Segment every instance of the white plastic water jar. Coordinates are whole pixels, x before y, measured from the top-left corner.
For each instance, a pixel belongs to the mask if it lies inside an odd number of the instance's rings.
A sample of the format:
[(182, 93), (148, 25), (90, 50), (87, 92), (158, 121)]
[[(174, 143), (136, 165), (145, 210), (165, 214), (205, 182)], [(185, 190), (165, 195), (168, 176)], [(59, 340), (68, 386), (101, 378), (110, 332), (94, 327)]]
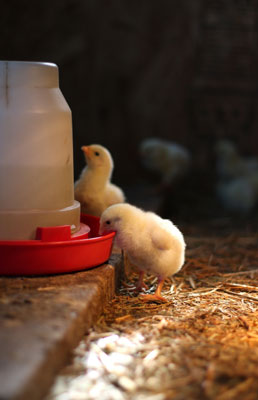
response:
[(36, 227), (70, 225), (72, 232), (79, 230), (80, 222), (80, 204), (74, 200), (72, 122), (71, 111), (59, 88), (59, 77), (57, 65), (49, 63), (10, 61), (0, 61), (0, 240), (22, 240), (35, 239)]

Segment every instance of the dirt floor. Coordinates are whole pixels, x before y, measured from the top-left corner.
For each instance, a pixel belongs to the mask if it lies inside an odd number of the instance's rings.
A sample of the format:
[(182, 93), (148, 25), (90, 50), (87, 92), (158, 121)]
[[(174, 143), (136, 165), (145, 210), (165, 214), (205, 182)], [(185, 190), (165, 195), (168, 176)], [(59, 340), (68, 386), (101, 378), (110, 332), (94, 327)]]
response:
[[(174, 400), (207, 399), (226, 400), (230, 399), (253, 400), (258, 398), (258, 266), (257, 233), (248, 225), (243, 229), (232, 229), (224, 217), (203, 226), (184, 224), (184, 230), (191, 235), (186, 237), (187, 245), (186, 262), (182, 270), (171, 279), (167, 280), (162, 292), (168, 303), (143, 303), (139, 296), (131, 294), (128, 289), (122, 288), (117, 296), (109, 305), (100, 319), (74, 352), (74, 357), (70, 365), (61, 372), (46, 400), (130, 400)], [(149, 292), (154, 292), (156, 285), (156, 278), (148, 277), (145, 282), (150, 286)], [(136, 279), (136, 275), (130, 277), (131, 281)], [(212, 231), (215, 222), (216, 229)], [(206, 231), (206, 236), (201, 236)]]

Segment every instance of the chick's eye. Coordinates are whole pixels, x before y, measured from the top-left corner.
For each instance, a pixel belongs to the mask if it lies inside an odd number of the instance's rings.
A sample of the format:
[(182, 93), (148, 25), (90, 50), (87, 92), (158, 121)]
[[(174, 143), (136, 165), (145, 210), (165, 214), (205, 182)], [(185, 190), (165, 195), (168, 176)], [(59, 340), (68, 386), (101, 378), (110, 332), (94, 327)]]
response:
[(98, 153), (100, 152), (95, 151), (97, 152), (93, 153), (97, 156), (101, 155)]
[(109, 225), (111, 223), (110, 220), (105, 221), (106, 224)]

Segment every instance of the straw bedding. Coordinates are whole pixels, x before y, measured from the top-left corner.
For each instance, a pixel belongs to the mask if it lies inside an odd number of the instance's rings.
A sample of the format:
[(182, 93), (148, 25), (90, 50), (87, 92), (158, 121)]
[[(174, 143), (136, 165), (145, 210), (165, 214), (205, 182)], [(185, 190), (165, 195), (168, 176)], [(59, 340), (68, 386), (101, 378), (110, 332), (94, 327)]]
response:
[[(199, 238), (186, 238), (187, 244), (186, 262), (182, 270), (171, 279), (167, 280), (163, 290), (168, 303), (143, 303), (140, 298), (122, 287), (116, 297), (108, 306), (100, 319), (74, 352), (74, 358), (70, 366), (66, 367), (57, 379), (47, 399), (64, 400), (94, 399), (111, 400), (215, 399), (220, 400), (236, 399), (255, 400), (258, 395), (258, 288), (257, 282), (258, 270), (257, 236), (241, 238), (234, 234), (227, 237)], [(146, 280), (152, 293), (155, 289), (156, 279), (150, 276)], [(137, 279), (133, 273), (129, 280)]]

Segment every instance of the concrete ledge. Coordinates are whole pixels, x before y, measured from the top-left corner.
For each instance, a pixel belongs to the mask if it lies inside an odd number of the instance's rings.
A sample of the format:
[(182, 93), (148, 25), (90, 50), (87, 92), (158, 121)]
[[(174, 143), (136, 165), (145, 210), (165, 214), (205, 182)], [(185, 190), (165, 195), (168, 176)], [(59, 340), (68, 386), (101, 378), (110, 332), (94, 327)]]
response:
[(103, 305), (112, 298), (115, 292), (115, 284), (121, 270), (121, 254), (113, 254), (108, 263), (93, 269), (71, 274), (42, 277), (18, 277), (14, 278), (0, 277), (0, 400), (35, 400), (42, 399), (47, 392), (57, 373), (67, 362), (72, 349), (76, 346), (84, 334), (97, 319), (103, 310)]

